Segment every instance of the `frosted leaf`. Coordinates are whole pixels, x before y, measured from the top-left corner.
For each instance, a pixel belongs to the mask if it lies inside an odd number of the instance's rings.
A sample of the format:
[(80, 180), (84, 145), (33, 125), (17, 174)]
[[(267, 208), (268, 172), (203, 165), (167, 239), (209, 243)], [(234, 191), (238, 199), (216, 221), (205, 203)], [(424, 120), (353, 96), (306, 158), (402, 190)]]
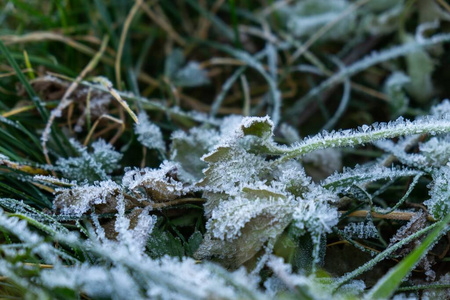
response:
[(138, 136), (138, 141), (143, 145), (149, 149), (155, 149), (162, 152), (165, 152), (165, 145), (160, 128), (149, 120), (148, 115), (144, 112), (140, 112), (138, 116), (138, 120), (139, 122), (134, 125), (135, 131)]
[(191, 188), (176, 179), (176, 174), (178, 166), (176, 163), (165, 161), (161, 165), (159, 169), (151, 169), (149, 168), (130, 170), (126, 172), (122, 180), (122, 184), (130, 190), (147, 200), (154, 201), (167, 201), (172, 200), (191, 191)]
[(243, 135), (251, 135), (256, 136), (264, 140), (269, 139), (273, 134), (274, 124), (267, 115), (264, 117), (248, 117), (244, 118), (241, 122), (240, 129)]
[(344, 233), (350, 237), (356, 237), (360, 239), (364, 239), (373, 238), (377, 237), (378, 233), (377, 229), (372, 222), (368, 221), (370, 222), (364, 223), (366, 222), (351, 223), (347, 225), (344, 229)]
[(446, 135), (442, 137), (434, 137), (424, 143), (420, 144), (420, 150), (421, 154), (425, 157), (425, 161), (427, 165), (435, 167), (444, 166), (448, 164), (450, 160), (450, 135)]
[(450, 166), (444, 166), (432, 173), (433, 180), (429, 194), (432, 197), (428, 200), (424, 201), (424, 203), (427, 207), (431, 215), (438, 220), (443, 218), (450, 213)]
[(165, 76), (169, 78), (176, 86), (185, 87), (193, 87), (200, 86), (210, 83), (207, 71), (203, 70), (198, 62), (192, 61), (188, 62), (184, 67), (185, 61), (185, 57), (183, 52), (181, 49), (175, 48), (167, 57), (165, 64), (165, 68), (164, 72)]
[(270, 164), (266, 161), (264, 157), (250, 153), (241, 148), (220, 147), (211, 153), (203, 157), (203, 160), (209, 164), (209, 166), (204, 172), (205, 177), (198, 185), (208, 191), (223, 192), (233, 195), (238, 194), (242, 187), (250, 185), (254, 182), (264, 180), (261, 176), (263, 174), (270, 171)]
[(82, 146), (76, 140), (70, 140), (73, 147), (78, 151), (80, 157), (60, 158), (56, 161), (56, 169), (62, 173), (65, 178), (82, 182), (87, 181), (91, 183), (98, 180), (106, 180), (110, 178), (109, 174), (119, 167), (118, 162), (122, 157), (122, 153), (116, 152), (111, 144), (107, 143), (103, 140), (99, 140), (93, 143), (92, 146), (93, 151), (88, 152), (87, 148)]
[(266, 219), (271, 220), (264, 226), (277, 226), (278, 223), (286, 224), (286, 220), (290, 219), (291, 212), (297, 202), (292, 199), (274, 198), (261, 199), (261, 198), (252, 199), (240, 198), (230, 199), (230, 200), (221, 202), (212, 213), (212, 215), (207, 224), (206, 227), (211, 233), (213, 237), (224, 240), (227, 239), (232, 240), (241, 235), (241, 230), (250, 222), (257, 222), (258, 217), (262, 216)]
[(200, 258), (215, 256), (224, 258), (223, 263), (228, 266), (234, 268), (239, 266), (254, 256), (263, 246), (266, 242), (275, 240), (283, 231), (291, 221), (292, 210), (296, 206), (296, 202), (291, 198), (286, 199), (273, 197), (249, 199), (239, 197), (234, 199), (229, 199), (218, 204), (216, 208), (212, 211), (212, 215), (206, 226), (208, 230), (204, 240), (195, 254), (195, 257)]
[(242, 188), (256, 182), (265, 181), (268, 173), (270, 174), (271, 165), (261, 153), (268, 151), (272, 144), (273, 129), (274, 125), (267, 116), (265, 117), (249, 117), (243, 118), (237, 127), (233, 124), (234, 133), (228, 133), (216, 147), (202, 158), (208, 164), (208, 168), (204, 170), (204, 179), (198, 183), (198, 186), (203, 188), (208, 191), (221, 192), (225, 192), (231, 195), (237, 195)]
[(56, 189), (57, 193), (54, 200), (54, 208), (61, 212), (62, 214), (66, 214), (80, 216), (87, 212), (93, 205), (97, 205), (104, 204), (103, 211), (114, 211), (116, 204), (116, 197), (122, 194), (122, 187), (110, 180), (108, 181), (102, 181), (93, 185), (76, 186), (70, 189)]
[(408, 108), (409, 100), (404, 91), (403, 90), (404, 85), (406, 85), (410, 80), (408, 76), (401, 72), (394, 72), (389, 76), (384, 85), (384, 89), (389, 98), (389, 104), (391, 112), (391, 117), (397, 117), (404, 114)]
[(171, 160), (179, 163), (180, 167), (178, 170), (178, 175), (181, 180), (191, 183), (193, 183), (201, 179), (203, 176), (202, 170), (207, 167), (207, 164), (201, 160), (202, 156), (213, 150), (213, 147), (219, 142), (220, 137), (217, 131), (212, 129), (206, 129), (194, 127), (187, 133), (180, 131), (175, 131), (171, 137), (172, 142), (171, 147)]
[[(406, 57), (407, 70), (410, 81), (406, 86), (408, 92), (415, 101), (422, 103), (428, 100), (433, 94), (434, 87), (433, 85), (432, 76), (434, 69), (434, 64), (429, 54), (424, 49), (420, 49), (412, 53), (407, 54)], [(412, 36), (405, 35), (405, 43), (414, 43), (414, 40)], [(422, 44), (424, 40), (418, 42)]]
[(304, 193), (309, 192), (314, 186), (312, 183), (311, 178), (307, 176), (303, 167), (297, 160), (291, 160), (279, 165), (276, 169), (273, 170), (273, 180), (270, 182), (270, 186), (278, 191), (293, 194), (293, 195), (303, 197)]
[(172, 79), (176, 86), (185, 87), (193, 87), (202, 86), (210, 83), (208, 76), (207, 70), (202, 69), (199, 63), (191, 60), (188, 64), (176, 72)]

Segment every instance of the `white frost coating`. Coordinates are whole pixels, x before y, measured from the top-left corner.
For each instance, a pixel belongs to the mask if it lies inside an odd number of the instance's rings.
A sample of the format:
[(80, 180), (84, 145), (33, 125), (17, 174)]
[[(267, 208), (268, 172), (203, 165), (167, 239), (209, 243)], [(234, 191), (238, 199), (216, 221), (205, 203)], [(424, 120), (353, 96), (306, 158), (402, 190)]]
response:
[(98, 182), (94, 185), (77, 186), (70, 189), (57, 189), (57, 194), (54, 200), (54, 208), (61, 210), (62, 214), (81, 216), (91, 208), (91, 206), (99, 204), (105, 204), (115, 200), (115, 197), (122, 193), (122, 188), (116, 183), (110, 180)]
[(72, 145), (79, 153), (80, 157), (60, 158), (56, 161), (57, 170), (63, 173), (64, 177), (73, 180), (80, 182), (87, 180), (91, 182), (99, 180), (105, 180), (109, 179), (109, 174), (120, 166), (118, 164), (123, 155), (120, 153), (114, 150), (113, 146), (103, 140), (99, 140), (93, 143), (92, 146), (93, 151), (88, 152), (87, 148), (83, 146), (73, 139), (70, 140)]
[(405, 168), (399, 169), (394, 167), (390, 168), (377, 165), (367, 165), (365, 166), (357, 166), (354, 168), (345, 168), (342, 173), (336, 173), (330, 176), (321, 182), (322, 186), (334, 192), (341, 192), (349, 190), (352, 185), (363, 184), (383, 179), (392, 179), (402, 177), (414, 176), (420, 174), (420, 171)]
[(432, 215), (437, 219), (441, 219), (450, 213), (450, 164), (437, 170), (432, 174), (433, 180), (429, 194), (432, 197), (428, 200), (424, 201), (424, 203), (427, 207)]
[(296, 201), (292, 198), (285, 199), (272, 197), (265, 199), (258, 198), (254, 199), (239, 198), (236, 198), (221, 202), (216, 209), (213, 210), (212, 215), (206, 226), (208, 231), (212, 232), (213, 236), (223, 240), (227, 239), (231, 240), (240, 236), (241, 234), (240, 230), (249, 222), (256, 217), (263, 216), (269, 219), (268, 226), (275, 226), (280, 223), (285, 223), (285, 219), (290, 219), (291, 213), (296, 205)]
[(164, 152), (166, 147), (163, 138), (162, 133), (159, 127), (150, 121), (146, 113), (141, 111), (138, 116), (138, 123), (134, 126), (135, 132), (138, 136), (138, 140), (141, 144), (150, 149), (155, 149)]
[(236, 139), (236, 131), (240, 131), (240, 126), (244, 118), (243, 116), (235, 115), (231, 115), (224, 118), (220, 126), (220, 132), (222, 140), (221, 142), (222, 144), (227, 143), (227, 141)]
[(223, 156), (221, 160), (210, 165), (208, 169), (204, 172), (207, 179), (207, 185), (203, 188), (208, 191), (225, 192), (231, 195), (238, 195), (242, 189), (242, 187), (250, 185), (261, 180), (258, 176), (266, 171), (270, 170), (270, 164), (262, 156), (249, 153), (241, 148), (233, 148)]
[(125, 214), (125, 203), (122, 195), (119, 197), (117, 197), (117, 211), (115, 225), (115, 230), (118, 234), (117, 240), (123, 245), (125, 245), (133, 255), (142, 255), (145, 249), (145, 246), (149, 235), (152, 231), (155, 224), (157, 220), (156, 216), (148, 215), (152, 207), (148, 206), (141, 211), (138, 217), (137, 223), (134, 228), (130, 228), (130, 219), (127, 218)]
[(433, 137), (428, 141), (420, 145), (420, 151), (425, 158), (425, 163), (430, 166), (438, 167), (447, 165), (450, 160), (450, 135), (446, 135), (442, 137)]
[(443, 117), (450, 114), (450, 102), (447, 98), (440, 103), (432, 107), (430, 111), (431, 115), (435, 116), (436, 117)]
[(344, 233), (349, 236), (352, 237), (356, 237), (360, 239), (374, 238), (377, 237), (378, 233), (377, 229), (372, 222), (364, 223), (366, 222), (360, 222), (356, 223), (351, 223), (347, 225), (344, 229)]
[(299, 205), (295, 209), (293, 213), (293, 217), (295, 226), (301, 231), (306, 230), (310, 231), (312, 234), (317, 236), (327, 232), (327, 233), (331, 232), (333, 226), (337, 224), (339, 220), (339, 214), (336, 208), (329, 205), (328, 203), (320, 201), (313, 201), (316, 199), (313, 198), (308, 201), (299, 201)]
[(149, 200), (160, 200), (156, 198), (165, 196), (171, 198), (180, 196), (190, 191), (190, 187), (185, 187), (183, 183), (174, 179), (174, 178), (169, 175), (177, 170), (177, 164), (169, 161), (164, 161), (161, 165), (159, 169), (152, 169), (148, 168), (131, 170), (126, 172), (122, 180), (123, 187), (126, 187), (132, 191), (138, 193), (140, 188), (145, 188), (149, 194), (148, 193)]
[(448, 114), (437, 117), (433, 117), (427, 116), (414, 121), (406, 120), (401, 117), (394, 121), (387, 123), (375, 123), (369, 126), (362, 127), (356, 130), (347, 130), (327, 132), (325, 131), (314, 136), (306, 138), (302, 141), (290, 147), (280, 147), (280, 150), (286, 153), (284, 158), (287, 159), (300, 156), (316, 150), (329, 148), (355, 146), (371, 142), (378, 140), (400, 136), (425, 133), (429, 133), (434, 135), (446, 133), (450, 133), (450, 118)]
[(337, 299), (342, 300), (347, 299), (360, 298), (365, 288), (365, 284), (360, 280), (355, 280), (343, 286), (339, 289), (339, 293), (333, 293), (332, 285), (322, 282), (313, 275), (307, 276), (303, 274), (297, 274), (293, 273), (291, 264), (285, 263), (281, 257), (271, 256), (267, 264), (267, 266), (274, 272), (274, 277), (269, 278), (268, 285), (265, 284), (266, 288), (269, 286), (272, 299), (277, 298), (276, 296), (282, 296), (284, 291), (288, 289), (292, 291), (297, 291), (301, 290), (302, 294), (307, 294), (308, 298), (319, 300)]
[(273, 130), (274, 126), (274, 124), (270, 118), (270, 117), (266, 115), (267, 116), (261, 117), (244, 117), (241, 122), (241, 126), (244, 128), (248, 128), (254, 124), (255, 123), (263, 123), (267, 122)]

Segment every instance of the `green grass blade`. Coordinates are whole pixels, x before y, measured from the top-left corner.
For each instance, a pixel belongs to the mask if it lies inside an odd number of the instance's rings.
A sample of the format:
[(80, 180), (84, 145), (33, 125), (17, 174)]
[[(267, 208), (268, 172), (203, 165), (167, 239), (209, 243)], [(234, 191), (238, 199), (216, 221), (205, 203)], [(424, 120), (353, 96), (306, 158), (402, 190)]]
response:
[(9, 63), (16, 73), (21, 83), (23, 84), (26, 91), (30, 97), (34, 104), (38, 110), (42, 118), (46, 123), (48, 119), (48, 112), (41, 104), (40, 98), (37, 95), (27, 80), (16, 62), (2, 41), (0, 39), (0, 50), (6, 58)]
[(447, 225), (450, 221), (450, 214), (448, 214), (445, 219), (441, 221), (437, 227), (433, 230), (421, 244), (421, 245), (414, 250), (396, 266), (392, 269), (382, 278), (376, 284), (369, 292), (366, 296), (367, 299), (387, 299), (394, 293), (402, 281), (411, 271), (414, 267), (426, 254), (431, 246), (437, 241), (440, 236), (448, 230)]

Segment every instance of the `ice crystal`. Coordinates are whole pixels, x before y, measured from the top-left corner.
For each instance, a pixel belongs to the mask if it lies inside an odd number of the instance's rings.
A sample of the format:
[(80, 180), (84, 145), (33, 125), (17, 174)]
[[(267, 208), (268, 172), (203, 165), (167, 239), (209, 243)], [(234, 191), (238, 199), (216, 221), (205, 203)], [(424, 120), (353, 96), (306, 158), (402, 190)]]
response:
[(430, 199), (425, 201), (424, 203), (427, 207), (432, 215), (437, 219), (441, 219), (450, 213), (450, 166), (445, 166), (432, 173), (433, 181), (429, 193), (431, 197)]
[(163, 201), (172, 200), (190, 191), (189, 187), (184, 185), (183, 183), (175, 179), (176, 172), (178, 167), (176, 163), (165, 161), (161, 165), (159, 169), (151, 169), (149, 168), (130, 170), (126, 172), (122, 180), (122, 184), (131, 191), (140, 195), (145, 199), (153, 201)]
[(78, 216), (80, 216), (85, 213), (94, 205), (105, 204), (105, 209), (112, 210), (116, 207), (116, 197), (122, 193), (122, 188), (117, 183), (110, 181), (102, 181), (93, 185), (76, 186), (70, 189), (58, 189), (54, 201), (54, 208), (58, 210), (63, 214), (72, 214)]
[(160, 128), (149, 120), (148, 116), (145, 112), (141, 112), (138, 116), (139, 122), (135, 126), (135, 131), (138, 136), (138, 140), (141, 144), (150, 149), (155, 149), (164, 152), (165, 150), (165, 145)]
[(114, 150), (113, 146), (103, 140), (99, 140), (93, 143), (92, 146), (93, 151), (89, 153), (88, 148), (84, 147), (74, 140), (71, 140), (72, 145), (79, 152), (79, 157), (59, 158), (56, 162), (57, 170), (61, 172), (65, 178), (82, 182), (87, 181), (92, 183), (98, 180), (106, 180), (110, 178), (109, 174), (119, 167), (118, 163), (122, 157), (122, 154)]
[(374, 222), (359, 222), (357, 223), (351, 223), (347, 225), (344, 229), (344, 233), (349, 236), (352, 237), (356, 237), (360, 239), (374, 238), (378, 236), (378, 232), (376, 228), (373, 223)]
[(337, 224), (339, 215), (337, 209), (331, 206), (327, 203), (318, 199), (312, 199), (309, 201), (299, 201), (299, 205), (294, 209), (293, 215), (294, 225), (302, 232), (309, 231), (315, 235), (320, 235), (327, 232), (331, 232), (331, 228)]
[(401, 169), (397, 168), (389, 168), (381, 166), (373, 166), (370, 165), (366, 166), (358, 166), (352, 169), (347, 167), (342, 173), (336, 173), (330, 176), (321, 182), (322, 186), (333, 191), (338, 192), (348, 191), (353, 185), (362, 185), (366, 183), (384, 179), (394, 179), (399, 177), (414, 176), (421, 173), (420, 171), (405, 168)]
[(286, 224), (285, 220), (290, 218), (292, 209), (295, 207), (296, 203), (295, 199), (285, 199), (273, 198), (262, 199), (258, 198), (254, 199), (237, 198), (221, 202), (217, 208), (212, 213), (212, 215), (206, 226), (206, 227), (212, 234), (214, 238), (222, 239), (233, 239), (241, 235), (241, 229), (245, 227), (248, 222), (257, 222), (259, 217), (264, 218), (268, 226), (275, 227), (279, 224)]
[(434, 137), (424, 143), (420, 144), (420, 151), (423, 155), (425, 157), (424, 161), (427, 165), (436, 167), (443, 166), (447, 165), (450, 160), (450, 135), (446, 135), (442, 137)]

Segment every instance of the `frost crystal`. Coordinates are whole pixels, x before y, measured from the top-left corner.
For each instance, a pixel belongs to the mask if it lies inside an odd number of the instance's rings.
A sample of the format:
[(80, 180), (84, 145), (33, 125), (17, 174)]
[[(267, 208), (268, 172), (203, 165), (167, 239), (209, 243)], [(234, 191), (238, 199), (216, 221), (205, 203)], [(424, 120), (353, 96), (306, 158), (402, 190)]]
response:
[(87, 181), (92, 183), (98, 180), (105, 180), (109, 179), (109, 174), (119, 167), (118, 162), (122, 158), (122, 154), (114, 150), (112, 145), (103, 140), (99, 140), (93, 143), (92, 146), (93, 151), (89, 153), (86, 147), (84, 147), (74, 140), (71, 140), (72, 145), (79, 153), (80, 157), (60, 158), (56, 161), (57, 170), (61, 171), (65, 178), (82, 182)]
[(448, 164), (450, 160), (450, 135), (446, 135), (442, 137), (433, 137), (428, 141), (420, 145), (420, 149), (421, 153), (425, 156), (425, 161), (428, 165), (437, 167), (444, 166)]
[(106, 204), (107, 209), (114, 209), (116, 202), (116, 197), (122, 193), (122, 188), (114, 182), (109, 180), (100, 182), (94, 185), (77, 186), (70, 189), (57, 189), (57, 194), (54, 201), (54, 208), (59, 210), (64, 214), (72, 214), (78, 216), (80, 216), (89, 210), (93, 205)]
[(293, 215), (294, 223), (297, 228), (302, 232), (306, 230), (309, 231), (315, 235), (320, 235), (326, 232), (331, 232), (332, 227), (333, 227), (338, 223), (338, 219), (339, 215), (337, 209), (322, 201), (314, 201), (314, 198), (309, 201), (299, 201), (299, 205), (295, 209)]
[(123, 185), (133, 192), (142, 196), (147, 200), (156, 201), (163, 201), (172, 200), (190, 191), (189, 187), (185, 186), (182, 182), (178, 181), (174, 178), (178, 167), (176, 163), (166, 161), (161, 164), (160, 169), (151, 169), (149, 168), (130, 170), (126, 172), (122, 180)]
[(376, 228), (372, 222), (364, 223), (366, 222), (359, 222), (357, 223), (351, 223), (347, 225), (344, 229), (344, 233), (349, 236), (352, 237), (356, 237), (360, 239), (374, 238), (378, 236), (378, 232)]
[(444, 166), (432, 174), (433, 180), (429, 194), (430, 194), (431, 198), (423, 203), (427, 206), (427, 207), (432, 215), (437, 219), (441, 219), (450, 213), (450, 166)]
[(214, 238), (225, 239), (233, 239), (241, 235), (241, 230), (248, 222), (255, 221), (260, 217), (265, 219), (268, 226), (285, 226), (286, 220), (290, 219), (292, 209), (295, 207), (296, 203), (293, 199), (278, 199), (274, 198), (262, 199), (259, 198), (255, 199), (236, 198), (221, 202), (217, 208), (212, 213), (211, 219), (207, 223), (206, 227), (212, 234)]
[(150, 149), (155, 149), (164, 153), (165, 149), (165, 145), (160, 128), (149, 120), (148, 116), (145, 112), (141, 112), (138, 116), (139, 121), (135, 126), (135, 131), (138, 136), (138, 140), (141, 144)]

